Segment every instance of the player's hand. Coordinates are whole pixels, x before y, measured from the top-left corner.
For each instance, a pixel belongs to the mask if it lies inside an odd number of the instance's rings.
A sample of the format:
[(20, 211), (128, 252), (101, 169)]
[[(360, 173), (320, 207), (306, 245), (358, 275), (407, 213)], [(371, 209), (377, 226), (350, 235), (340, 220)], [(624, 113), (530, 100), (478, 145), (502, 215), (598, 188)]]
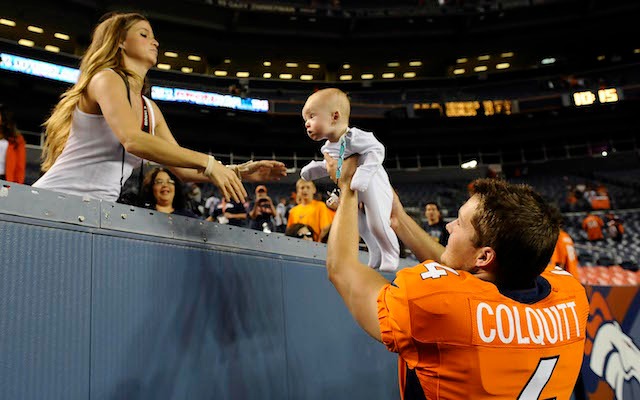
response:
[(281, 162), (273, 160), (261, 160), (259, 161), (249, 161), (237, 166), (243, 181), (252, 182), (257, 182), (276, 181), (287, 175), (286, 166)]
[(404, 208), (395, 190), (393, 190), (393, 196), (391, 213), (390, 218), (390, 226), (395, 232), (399, 224), (399, 220), (398, 218), (400, 213), (404, 212)]
[(327, 166), (327, 170), (331, 179), (339, 186), (343, 185), (347, 185), (347, 187), (350, 187), (351, 180), (356, 171), (359, 155), (355, 154), (347, 158), (343, 161), (340, 179), (336, 179), (337, 160), (333, 158), (329, 155), (325, 153), (324, 156)]
[(241, 203), (245, 201), (247, 194), (239, 178), (233, 170), (216, 161), (213, 164), (212, 171), (207, 177), (211, 182), (219, 188), (225, 199), (229, 200), (233, 200)]

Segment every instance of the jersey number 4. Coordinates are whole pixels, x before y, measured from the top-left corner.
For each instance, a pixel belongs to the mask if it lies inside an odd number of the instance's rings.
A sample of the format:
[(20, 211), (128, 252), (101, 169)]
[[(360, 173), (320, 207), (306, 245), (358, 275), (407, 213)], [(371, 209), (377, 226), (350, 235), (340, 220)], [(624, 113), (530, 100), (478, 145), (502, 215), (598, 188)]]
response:
[(520, 400), (538, 400), (540, 395), (550, 379), (559, 358), (559, 356), (548, 358), (541, 358), (537, 367), (517, 399)]
[(423, 264), (427, 271), (420, 274), (423, 280), (430, 279), (437, 279), (442, 276), (446, 276), (450, 272), (456, 275), (460, 275), (457, 271), (452, 268), (433, 262), (427, 264)]

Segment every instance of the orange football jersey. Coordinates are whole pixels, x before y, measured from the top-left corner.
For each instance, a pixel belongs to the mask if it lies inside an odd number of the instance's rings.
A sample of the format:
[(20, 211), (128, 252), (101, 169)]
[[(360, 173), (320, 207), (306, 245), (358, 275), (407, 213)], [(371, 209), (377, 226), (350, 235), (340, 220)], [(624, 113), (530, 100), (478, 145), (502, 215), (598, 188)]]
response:
[(297, 223), (309, 225), (314, 230), (314, 241), (319, 241), (322, 229), (331, 224), (335, 213), (326, 206), (322, 201), (313, 200), (307, 205), (300, 204), (290, 209), (287, 225), (287, 227)]
[(557, 243), (550, 261), (546, 269), (548, 271), (552, 271), (556, 265), (561, 267), (578, 279), (579, 278), (578, 271), (578, 261), (575, 250), (573, 241), (569, 234), (565, 230), (560, 230)]
[(585, 290), (575, 278), (559, 267), (538, 277), (538, 286), (528, 294), (531, 304), (517, 301), (500, 293), (494, 284), (479, 279), (468, 273), (428, 261), (415, 267), (399, 271), (393, 283), (384, 287), (378, 295), (378, 313), (383, 342), (390, 351), (399, 353), (399, 371), (402, 398), (409, 389), (407, 385), (419, 386), (427, 399), (507, 399), (511, 400), (550, 399), (569, 400), (582, 363), (585, 339), (585, 329), (589, 308)]
[(588, 240), (599, 240), (604, 238), (602, 230), (604, 223), (602, 219), (596, 215), (589, 215), (582, 221), (582, 227), (587, 233)]

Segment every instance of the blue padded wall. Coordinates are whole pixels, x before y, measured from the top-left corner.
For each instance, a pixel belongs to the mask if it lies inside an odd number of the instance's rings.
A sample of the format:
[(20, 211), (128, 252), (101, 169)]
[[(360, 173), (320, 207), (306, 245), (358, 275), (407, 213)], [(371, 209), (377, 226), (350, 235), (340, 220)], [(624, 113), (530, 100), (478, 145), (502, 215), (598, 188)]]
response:
[(95, 240), (92, 328), (93, 332), (91, 392), (91, 399), (287, 399), (283, 304), (282, 293), (282, 265), (271, 258), (149, 241), (107, 237), (100, 237)]
[(395, 399), (399, 397), (397, 374), (397, 355), (390, 353), (379, 343), (366, 334), (355, 322), (338, 294), (327, 278), (326, 268), (315, 265), (288, 265), (284, 278), (284, 299), (286, 320), (287, 352), (289, 365), (288, 376), (290, 399)]
[(398, 399), (396, 356), (369, 337), (358, 327), (325, 275), (325, 245), (272, 234), (199, 221), (111, 203), (95, 202), (12, 184), (0, 188), (0, 399), (60, 399), (149, 400), (248, 399)]
[(0, 399), (40, 400), (47, 399), (87, 399), (89, 392), (91, 251), (91, 235), (85, 232), (29, 225), (0, 219)]

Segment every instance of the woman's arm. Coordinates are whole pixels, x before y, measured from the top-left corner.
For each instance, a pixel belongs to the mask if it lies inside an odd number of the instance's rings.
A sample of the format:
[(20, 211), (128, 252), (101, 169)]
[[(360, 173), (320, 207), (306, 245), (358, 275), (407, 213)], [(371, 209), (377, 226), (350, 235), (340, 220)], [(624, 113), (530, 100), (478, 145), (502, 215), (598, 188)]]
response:
[[(137, 119), (127, 99), (121, 78), (114, 71), (106, 70), (98, 73), (92, 78), (87, 90), (89, 99), (97, 102), (107, 122), (126, 151), (139, 157), (146, 159), (171, 167), (190, 168), (205, 171), (207, 177), (218, 187), (226, 198), (232, 198), (237, 201), (244, 201), (247, 194), (235, 173), (218, 162), (212, 161), (212, 157), (205, 154), (184, 148), (178, 145), (170, 131), (162, 114), (155, 106), (156, 116), (156, 136), (145, 133), (140, 129)], [(181, 172), (178, 177), (185, 178)]]

